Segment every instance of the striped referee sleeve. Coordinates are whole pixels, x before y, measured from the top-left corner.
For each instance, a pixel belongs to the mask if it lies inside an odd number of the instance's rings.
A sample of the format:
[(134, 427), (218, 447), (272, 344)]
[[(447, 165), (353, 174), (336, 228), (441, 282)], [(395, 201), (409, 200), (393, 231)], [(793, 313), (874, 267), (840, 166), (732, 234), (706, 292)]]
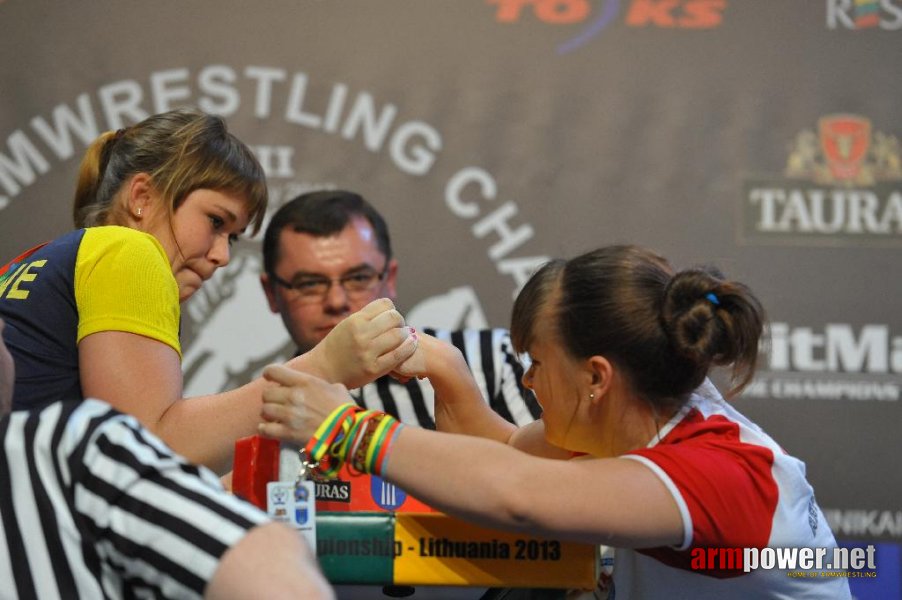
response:
[(521, 427), (537, 419), (541, 414), (541, 409), (532, 392), (522, 384), (522, 377), (525, 370), (513, 349), (509, 332), (504, 329), (497, 328), (480, 330), (470, 329), (451, 331), (425, 329), (426, 333), (449, 342), (460, 350), (482, 394), (492, 409), (508, 421)]
[(54, 404), (39, 413), (13, 413), (2, 432), (5, 451), (0, 464), (0, 490), (14, 491), (0, 494), (0, 511), (4, 528), (0, 554), (0, 596), (6, 596), (5, 581), (15, 581), (15, 596), (49, 598), (72, 596), (91, 597), (155, 596), (160, 597), (200, 597), (225, 551), (244, 536), (251, 527), (268, 520), (264, 513), (223, 491), (214, 473), (183, 460), (129, 416), (114, 411), (105, 403), (89, 400), (79, 404)]
[[(423, 332), (453, 345), (460, 350), (484, 399), (494, 411), (507, 420), (519, 426), (526, 425), (541, 416), (541, 409), (532, 392), (522, 384), (522, 377), (525, 370), (513, 349), (508, 331), (503, 329), (463, 330), (450, 331), (424, 328)], [(357, 404), (368, 409), (384, 411), (405, 423), (435, 430), (434, 415), (435, 392), (429, 380), (413, 378), (403, 384), (388, 376), (384, 376), (350, 393)]]

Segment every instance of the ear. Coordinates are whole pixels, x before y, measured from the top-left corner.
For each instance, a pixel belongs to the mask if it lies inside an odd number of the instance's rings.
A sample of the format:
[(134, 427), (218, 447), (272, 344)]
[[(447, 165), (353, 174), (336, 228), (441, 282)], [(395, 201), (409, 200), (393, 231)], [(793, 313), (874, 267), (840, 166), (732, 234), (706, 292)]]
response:
[(387, 267), (387, 271), (384, 282), (387, 297), (394, 301), (396, 297), (396, 282), (398, 267), (397, 259), (392, 258)]
[(280, 313), (276, 299), (274, 287), (276, 285), (270, 279), (267, 273), (260, 274), (260, 282), (272, 313)]
[(598, 402), (609, 393), (613, 385), (614, 375), (614, 365), (602, 355), (596, 355), (587, 359), (586, 363), (589, 370), (590, 379), (589, 394), (591, 402)]
[(159, 207), (158, 198), (158, 194), (152, 183), (151, 177), (146, 173), (138, 173), (131, 178), (126, 185), (127, 189), (126, 199), (128, 216), (130, 220), (137, 224), (145, 223), (149, 221), (153, 211)]

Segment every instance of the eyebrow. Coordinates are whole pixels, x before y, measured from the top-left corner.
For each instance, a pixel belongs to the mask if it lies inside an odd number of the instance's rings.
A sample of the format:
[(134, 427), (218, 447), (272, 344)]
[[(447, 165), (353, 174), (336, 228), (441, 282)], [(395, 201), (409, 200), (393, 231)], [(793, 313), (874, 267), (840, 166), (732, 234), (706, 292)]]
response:
[[(361, 263), (344, 271), (339, 277), (341, 277), (365, 270), (370, 269), (368, 270), (378, 271), (375, 267), (368, 263)], [(292, 279), (296, 279), (300, 277), (305, 277), (328, 278), (325, 274), (300, 270), (293, 274)]]
[(237, 221), (237, 215), (223, 205), (215, 202), (214, 207), (224, 212), (231, 221)]
[[(237, 215), (223, 205), (217, 203), (213, 206), (224, 212), (230, 224), (238, 221)], [(245, 234), (247, 226), (240, 228), (239, 234)]]

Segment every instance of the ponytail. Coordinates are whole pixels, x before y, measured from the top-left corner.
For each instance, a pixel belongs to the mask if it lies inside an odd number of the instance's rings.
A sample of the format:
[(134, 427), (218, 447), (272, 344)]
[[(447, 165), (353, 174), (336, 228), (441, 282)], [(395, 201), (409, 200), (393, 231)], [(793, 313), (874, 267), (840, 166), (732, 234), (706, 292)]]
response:
[(73, 219), (76, 227), (89, 227), (106, 223), (110, 208), (108, 198), (100, 198), (98, 194), (109, 159), (113, 147), (121, 135), (121, 130), (105, 132), (92, 142), (86, 151), (80, 165), (73, 206)]

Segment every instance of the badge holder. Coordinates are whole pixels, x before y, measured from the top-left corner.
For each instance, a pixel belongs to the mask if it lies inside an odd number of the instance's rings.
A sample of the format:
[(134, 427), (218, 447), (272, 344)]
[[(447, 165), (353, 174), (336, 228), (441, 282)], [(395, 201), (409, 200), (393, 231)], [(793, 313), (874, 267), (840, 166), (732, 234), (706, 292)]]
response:
[(316, 509), (315, 486), (314, 482), (311, 478), (314, 466), (307, 459), (303, 448), (299, 450), (300, 456), (300, 466), (295, 481), (272, 481), (267, 484), (267, 512), (274, 521), (280, 522), (290, 525), (301, 533), (315, 552), (316, 546)]

